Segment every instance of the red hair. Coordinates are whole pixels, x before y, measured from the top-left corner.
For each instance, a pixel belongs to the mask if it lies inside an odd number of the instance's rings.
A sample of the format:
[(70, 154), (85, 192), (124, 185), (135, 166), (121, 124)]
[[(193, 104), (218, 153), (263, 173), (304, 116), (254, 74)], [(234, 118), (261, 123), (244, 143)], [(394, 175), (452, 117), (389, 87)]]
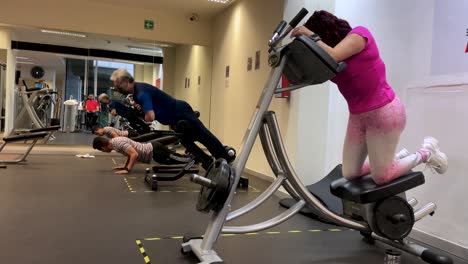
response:
[(322, 10), (320, 11), (315, 11), (313, 14), (304, 25), (307, 28), (320, 36), (322, 40), (328, 45), (332, 47), (336, 46), (341, 40), (345, 38), (352, 28), (346, 20), (341, 19), (330, 13), (326, 11)]

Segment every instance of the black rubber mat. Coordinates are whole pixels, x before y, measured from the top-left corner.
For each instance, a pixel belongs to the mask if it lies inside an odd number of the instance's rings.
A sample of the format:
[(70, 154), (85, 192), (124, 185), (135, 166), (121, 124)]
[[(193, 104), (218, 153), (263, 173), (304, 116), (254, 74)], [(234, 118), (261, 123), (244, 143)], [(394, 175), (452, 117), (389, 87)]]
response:
[[(144, 258), (137, 241), (141, 242), (151, 264), (199, 263), (192, 257), (180, 254), (181, 237), (188, 232), (197, 235), (202, 235), (208, 223), (210, 215), (197, 212), (195, 206), (199, 188), (186, 177), (177, 182), (165, 182), (161, 192), (152, 192), (143, 181), (146, 165), (137, 165), (130, 175), (116, 175), (110, 168), (125, 159), (99, 155), (94, 159), (80, 159), (72, 155), (31, 155), (28, 164), (10, 166), (0, 171), (0, 237), (0, 263), (17, 264), (33, 263), (38, 264), (80, 264), (84, 263), (145, 264)], [(229, 263), (383, 263), (383, 248), (370, 246), (362, 242), (359, 233), (316, 221), (298, 214), (280, 225), (268, 230), (249, 235), (221, 236), (216, 247), (221, 257)], [(268, 219), (285, 211), (278, 204), (279, 198), (274, 196), (254, 211), (228, 224), (233, 226), (254, 224)], [(257, 197), (268, 186), (267, 182), (251, 177), (251, 187), (245, 192), (238, 191), (232, 206), (236, 209)], [(405, 255), (402, 263), (423, 263), (416, 258)], [(455, 258), (455, 264), (468, 263)]]
[[(321, 231), (314, 230), (298, 232), (281, 231), (268, 233), (264, 232), (257, 235), (241, 235), (220, 237), (217, 244), (216, 251), (224, 263), (257, 263), (280, 264), (288, 263), (299, 264), (330, 264), (343, 264), (384, 263), (385, 251), (388, 247), (381, 244), (376, 246), (368, 244), (361, 240), (359, 233), (354, 231)], [(180, 252), (181, 238), (175, 237), (161, 240), (138, 240), (139, 246), (144, 248), (147, 259), (152, 263), (170, 263), (191, 264), (198, 263), (197, 258), (191, 253), (185, 255)], [(421, 264), (426, 263), (404, 252), (400, 263), (411, 264)]]
[[(342, 200), (330, 193), (330, 184), (334, 181), (338, 179), (342, 178), (341, 169), (341, 165), (338, 165), (325, 177), (323, 179), (316, 183), (306, 186), (310, 193), (316, 197), (330, 210), (338, 214), (343, 214)], [(307, 206), (300, 211), (300, 213), (308, 217), (328, 223), (333, 223), (326, 219), (321, 216), (320, 212), (316, 209), (312, 207)], [(286, 198), (281, 200), (279, 204), (285, 208), (289, 208), (297, 202), (292, 198)]]

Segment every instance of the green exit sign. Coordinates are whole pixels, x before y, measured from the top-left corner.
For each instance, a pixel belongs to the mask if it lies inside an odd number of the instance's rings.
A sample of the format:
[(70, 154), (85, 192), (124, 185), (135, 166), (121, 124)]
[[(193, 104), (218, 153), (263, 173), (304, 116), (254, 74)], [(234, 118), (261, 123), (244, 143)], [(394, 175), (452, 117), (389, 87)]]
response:
[(154, 28), (154, 21), (152, 20), (145, 20), (144, 23), (144, 29), (147, 30), (153, 30)]

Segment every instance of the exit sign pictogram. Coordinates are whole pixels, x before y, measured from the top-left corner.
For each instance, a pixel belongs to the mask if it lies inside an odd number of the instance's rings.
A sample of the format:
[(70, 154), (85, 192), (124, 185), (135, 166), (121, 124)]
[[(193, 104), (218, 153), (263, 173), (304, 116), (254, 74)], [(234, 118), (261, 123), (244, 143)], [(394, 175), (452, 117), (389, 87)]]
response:
[(144, 23), (144, 29), (147, 30), (153, 30), (154, 28), (154, 21), (152, 20), (145, 20)]

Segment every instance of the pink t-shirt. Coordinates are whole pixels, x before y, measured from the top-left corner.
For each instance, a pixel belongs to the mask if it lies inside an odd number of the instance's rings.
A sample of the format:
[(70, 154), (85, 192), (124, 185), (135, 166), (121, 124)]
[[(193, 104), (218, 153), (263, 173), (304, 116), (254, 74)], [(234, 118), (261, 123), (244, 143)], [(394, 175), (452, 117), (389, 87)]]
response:
[(376, 42), (369, 30), (364, 27), (360, 26), (351, 30), (349, 34), (357, 34), (363, 37), (367, 40), (365, 48), (359, 53), (343, 61), (347, 63), (347, 68), (335, 76), (331, 81), (337, 84), (340, 91), (347, 101), (350, 113), (354, 114), (358, 114), (377, 109), (393, 101), (395, 94), (391, 87), (387, 82), (386, 77), (386, 68), (384, 62), (381, 60)]

